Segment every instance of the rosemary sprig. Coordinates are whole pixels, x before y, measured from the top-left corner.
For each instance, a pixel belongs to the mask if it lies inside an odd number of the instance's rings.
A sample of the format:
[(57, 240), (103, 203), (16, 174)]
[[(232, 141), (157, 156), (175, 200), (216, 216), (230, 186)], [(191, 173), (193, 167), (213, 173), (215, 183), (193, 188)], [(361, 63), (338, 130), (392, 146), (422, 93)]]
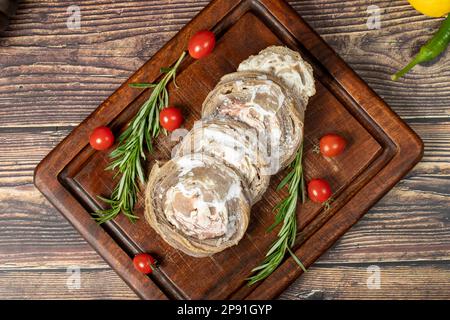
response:
[(303, 144), (297, 152), (296, 158), (291, 164), (291, 170), (277, 187), (277, 192), (288, 184), (289, 195), (275, 206), (273, 210), (277, 212), (274, 223), (269, 227), (267, 231), (271, 231), (283, 221), (283, 225), (278, 233), (278, 238), (271, 246), (266, 255), (265, 259), (261, 265), (251, 271), (256, 274), (247, 279), (250, 286), (267, 277), (280, 265), (286, 255), (286, 251), (290, 253), (299, 266), (305, 271), (307, 270), (291, 250), (295, 243), (297, 231), (296, 209), (299, 195), (303, 204), (306, 199), (305, 186), (302, 163)]
[(130, 84), (131, 87), (140, 88), (154, 88), (149, 98), (142, 106), (127, 128), (120, 136), (117, 148), (110, 153), (111, 163), (105, 170), (117, 170), (115, 177), (121, 174), (120, 180), (113, 191), (110, 199), (98, 197), (111, 207), (104, 210), (97, 210), (94, 214), (95, 218), (98, 223), (103, 223), (116, 217), (121, 211), (131, 222), (135, 222), (138, 217), (133, 214), (133, 209), (136, 202), (139, 189), (138, 179), (143, 185), (146, 181), (142, 165), (142, 161), (146, 159), (145, 151), (153, 152), (152, 140), (158, 136), (161, 130), (159, 120), (159, 114), (160, 110), (169, 105), (169, 96), (167, 88), (168, 83), (172, 80), (175, 82), (177, 69), (187, 53), (183, 52), (175, 64), (169, 68), (161, 68), (161, 72), (163, 76), (159, 82), (153, 83), (138, 83)]

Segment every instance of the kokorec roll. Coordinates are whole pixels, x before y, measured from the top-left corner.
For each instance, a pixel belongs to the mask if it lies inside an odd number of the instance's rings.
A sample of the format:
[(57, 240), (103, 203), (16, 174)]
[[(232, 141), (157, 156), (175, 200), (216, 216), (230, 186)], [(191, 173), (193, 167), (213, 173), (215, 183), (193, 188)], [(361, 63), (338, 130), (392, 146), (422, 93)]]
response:
[(289, 164), (294, 159), (303, 139), (304, 115), (309, 98), (315, 94), (315, 88), (312, 67), (296, 52), (284, 47), (273, 46), (262, 50), (258, 55), (252, 56), (241, 63), (237, 72), (224, 76), (203, 102), (202, 118), (174, 150), (174, 158), (162, 165), (156, 163), (151, 171), (146, 191), (146, 207), (145, 216), (148, 222), (167, 243), (189, 255), (199, 257), (212, 255), (238, 243), (244, 235), (250, 220), (250, 210), (252, 205), (261, 199), (269, 184), (270, 177)]

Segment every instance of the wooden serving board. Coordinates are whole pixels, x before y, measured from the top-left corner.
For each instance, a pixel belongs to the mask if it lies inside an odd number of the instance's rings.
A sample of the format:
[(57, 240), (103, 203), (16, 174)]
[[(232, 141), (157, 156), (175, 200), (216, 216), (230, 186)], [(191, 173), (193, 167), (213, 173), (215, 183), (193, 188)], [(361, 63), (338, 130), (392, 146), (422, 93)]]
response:
[[(330, 181), (335, 199), (330, 210), (325, 210), (319, 205), (308, 202), (298, 208), (298, 222), (299, 234), (295, 252), (305, 265), (309, 266), (346, 232), (369, 208), (387, 192), (420, 160), (424, 149), (421, 140), (332, 50), (302, 19), (288, 4), (281, 0), (214, 0), (105, 101), (41, 162), (35, 172), (35, 184), (138, 295), (145, 299), (269, 299), (277, 296), (302, 273), (292, 258), (287, 258), (273, 274), (264, 281), (248, 288), (245, 280), (251, 273), (251, 269), (260, 264), (270, 245), (276, 237), (276, 232), (266, 233), (266, 228), (274, 222), (272, 208), (285, 194), (274, 190), (285, 173), (274, 176), (264, 198), (253, 207), (251, 221), (245, 236), (238, 245), (208, 258), (193, 258), (169, 246), (152, 230), (143, 217), (143, 198), (141, 193), (135, 212), (141, 219), (133, 225), (123, 216), (99, 226), (89, 214), (104, 205), (97, 199), (97, 195), (109, 196), (114, 187), (113, 172), (103, 170), (108, 162), (108, 153), (94, 151), (88, 144), (90, 132), (97, 126), (108, 125), (118, 135), (148, 97), (151, 91), (130, 88), (128, 84), (134, 82), (152, 82), (158, 79), (160, 67), (173, 64), (185, 48), (191, 35), (201, 29), (212, 29), (217, 37), (216, 49), (209, 57), (196, 61), (188, 57), (181, 65), (177, 79), (179, 88), (169, 87), (171, 103), (184, 109), (186, 118), (185, 127), (189, 128), (200, 118), (201, 104), (208, 93), (223, 75), (234, 71), (242, 60), (270, 45), (285, 45), (299, 52), (314, 68), (317, 92), (308, 105), (305, 123), (305, 165), (306, 178), (323, 177)], [(350, 141), (345, 154), (333, 159), (325, 159), (312, 151), (319, 137), (329, 132), (341, 133)], [(149, 252), (159, 257), (160, 268), (150, 276), (146, 276), (133, 269), (132, 256), (139, 252)], [(155, 141), (156, 152), (150, 156), (146, 164), (148, 170), (156, 159), (169, 159), (171, 148), (176, 144), (164, 135)]]

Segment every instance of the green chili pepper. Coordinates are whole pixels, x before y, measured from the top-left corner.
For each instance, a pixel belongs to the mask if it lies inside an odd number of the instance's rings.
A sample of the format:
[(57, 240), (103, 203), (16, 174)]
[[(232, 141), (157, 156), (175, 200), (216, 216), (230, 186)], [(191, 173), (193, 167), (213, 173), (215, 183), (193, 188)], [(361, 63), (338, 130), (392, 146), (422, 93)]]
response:
[(403, 76), (409, 71), (417, 64), (430, 61), (434, 59), (442, 53), (446, 49), (450, 42), (450, 13), (446, 19), (445, 19), (437, 33), (423, 46), (421, 48), (419, 52), (410, 63), (391, 77), (393, 81), (397, 80)]

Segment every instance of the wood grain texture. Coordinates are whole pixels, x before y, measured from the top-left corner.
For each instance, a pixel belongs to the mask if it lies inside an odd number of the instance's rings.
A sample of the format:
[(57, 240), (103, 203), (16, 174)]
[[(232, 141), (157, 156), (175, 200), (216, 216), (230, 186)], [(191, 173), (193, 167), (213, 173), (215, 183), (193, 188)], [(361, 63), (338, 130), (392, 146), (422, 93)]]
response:
[[(167, 245), (142, 218), (142, 206), (138, 197), (134, 213), (141, 219), (132, 225), (122, 216), (99, 227), (90, 217), (90, 213), (103, 206), (96, 195), (109, 196), (114, 186), (113, 173), (104, 171), (107, 161), (105, 153), (92, 151), (86, 141), (93, 128), (107, 124), (116, 132), (121, 131), (151, 93), (130, 88), (128, 84), (135, 82), (153, 82), (160, 74), (158, 66), (170, 65), (185, 48), (186, 41), (197, 30), (214, 28), (218, 42), (213, 53), (200, 61), (188, 59), (182, 63), (177, 73), (178, 89), (170, 85), (171, 104), (183, 106), (187, 115), (185, 126), (189, 129), (198, 116), (202, 102), (222, 76), (235, 70), (242, 60), (270, 45), (285, 44), (298, 51), (310, 62), (315, 72), (317, 94), (309, 102), (305, 120), (304, 166), (307, 179), (318, 176), (327, 177), (334, 191), (332, 209), (325, 210), (309, 201), (297, 211), (299, 237), (293, 249), (306, 267), (310, 266), (354, 224), (422, 158), (422, 141), (392, 111), (330, 48), (284, 0), (216, 0), (211, 3), (135, 73), (64, 139), (36, 168), (34, 182), (38, 188), (140, 297), (148, 299), (173, 298), (204, 299), (270, 299), (278, 297), (302, 272), (291, 258), (287, 258), (267, 279), (251, 287), (245, 283), (257, 261), (261, 261), (277, 234), (265, 232), (273, 222), (273, 207), (283, 199), (275, 189), (282, 176), (275, 177), (263, 197), (252, 209), (252, 222), (240, 244), (206, 259), (194, 259)], [(330, 130), (351, 138), (351, 142), (338, 161), (331, 161), (318, 157), (312, 151), (312, 142)], [(160, 267), (148, 278), (136, 271), (129, 258), (138, 252), (151, 252), (161, 259)], [(146, 166), (151, 166), (154, 158), (168, 160), (173, 143), (162, 137), (154, 140), (155, 153), (146, 161)]]
[[(209, 1), (132, 1), (128, 2), (98, 1), (81, 1), (82, 30), (68, 30), (65, 25), (69, 1), (23, 1), (8, 30), (0, 35), (0, 231), (0, 265), (2, 277), (9, 285), (8, 291), (0, 291), (0, 298), (23, 297), (51, 298), (56, 294), (35, 270), (47, 271), (53, 281), (64, 284), (67, 277), (65, 267), (76, 264), (91, 271), (93, 283), (82, 294), (84, 298), (130, 297), (135, 296), (92, 250), (78, 234), (43, 198), (32, 186), (32, 172), (35, 166), (72, 128), (80, 122), (199, 11)], [(311, 25), (401, 117), (407, 120), (425, 142), (425, 155), (422, 162), (333, 247), (307, 275), (291, 286), (282, 298), (302, 298), (319, 289), (327, 293), (326, 298), (376, 298), (378, 293), (356, 284), (342, 274), (351, 274), (353, 270), (363, 276), (368, 265), (375, 263), (388, 271), (385, 277), (402, 285), (392, 288), (390, 297), (405, 298), (410, 294), (411, 275), (418, 268), (411, 262), (422, 261), (428, 265), (426, 272), (431, 281), (416, 281), (415, 293), (418, 298), (449, 298), (450, 290), (445, 285), (436, 288), (429, 285), (449, 273), (441, 266), (450, 260), (449, 184), (450, 164), (450, 80), (450, 55), (448, 50), (439, 61), (428, 67), (420, 66), (403, 81), (396, 83), (388, 81), (388, 74), (402, 65), (439, 24), (437, 20), (424, 17), (417, 13), (403, 1), (354, 1), (347, 3), (327, 0), (311, 1), (289, 1)], [(367, 4), (375, 4), (382, 8), (382, 30), (366, 30)], [(81, 297), (78, 292), (68, 292), (62, 284), (58, 295), (68, 298)], [(29, 272), (26, 281), (18, 281), (17, 270)], [(359, 264), (346, 271), (342, 268), (353, 263)], [(343, 280), (336, 283), (335, 277)]]
[[(297, 283), (298, 287), (293, 286), (286, 291), (281, 298), (301, 300), (306, 299), (359, 299), (363, 298), (368, 299), (438, 299), (442, 298), (442, 292), (450, 292), (450, 285), (448, 280), (450, 276), (450, 272), (448, 264), (440, 264), (406, 263), (402, 265), (377, 265), (380, 269), (380, 286), (375, 286), (370, 282), (367, 286), (367, 280), (371, 273), (367, 269), (368, 265), (328, 266), (314, 266), (310, 269), (312, 273), (307, 273), (299, 279)], [(334, 287), (330, 287), (329, 283), (334, 283)]]

